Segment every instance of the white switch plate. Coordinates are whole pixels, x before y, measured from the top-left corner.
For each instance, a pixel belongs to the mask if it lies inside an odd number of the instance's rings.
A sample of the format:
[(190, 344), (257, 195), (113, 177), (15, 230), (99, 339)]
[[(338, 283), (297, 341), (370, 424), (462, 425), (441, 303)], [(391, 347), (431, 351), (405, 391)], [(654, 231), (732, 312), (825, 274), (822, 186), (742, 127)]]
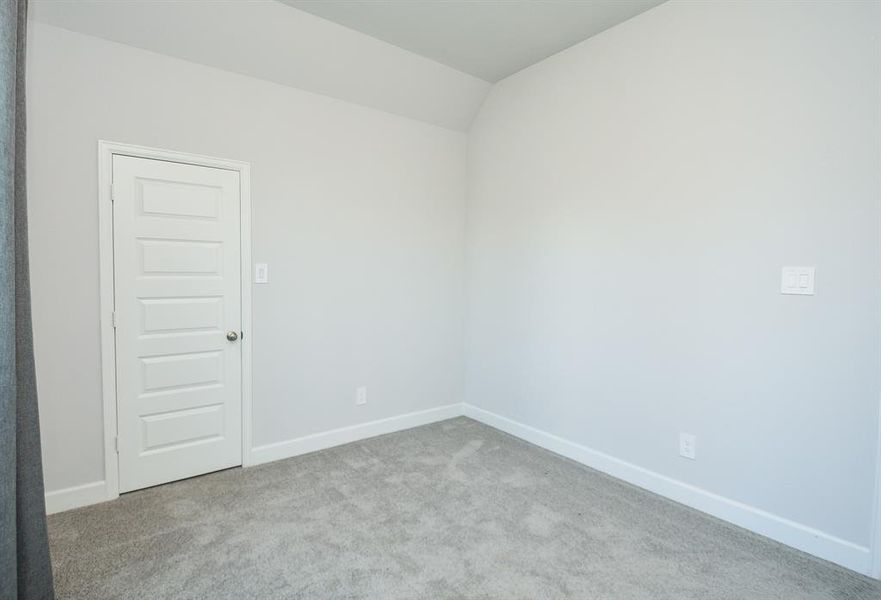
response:
[(355, 405), (363, 405), (367, 403), (367, 387), (359, 387), (356, 391), (356, 398)]
[(680, 455), (683, 457), (694, 460), (696, 457), (696, 439), (695, 435), (686, 433), (680, 433)]
[(781, 294), (806, 295), (814, 295), (814, 267), (804, 267), (788, 266), (782, 268), (781, 289)]
[(259, 284), (263, 284), (268, 283), (268, 263), (256, 263), (255, 266), (255, 275), (254, 279), (255, 283)]

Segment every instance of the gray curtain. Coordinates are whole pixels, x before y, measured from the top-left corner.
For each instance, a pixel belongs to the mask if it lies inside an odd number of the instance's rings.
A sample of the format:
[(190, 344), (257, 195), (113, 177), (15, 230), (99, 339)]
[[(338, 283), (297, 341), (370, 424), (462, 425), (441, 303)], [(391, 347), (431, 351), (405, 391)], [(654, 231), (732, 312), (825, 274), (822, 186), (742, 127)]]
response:
[(32, 339), (28, 270), (25, 171), (25, 80), (26, 0), (0, 0), (0, 334), (0, 480), (0, 600), (54, 598), (51, 565), (48, 547)]

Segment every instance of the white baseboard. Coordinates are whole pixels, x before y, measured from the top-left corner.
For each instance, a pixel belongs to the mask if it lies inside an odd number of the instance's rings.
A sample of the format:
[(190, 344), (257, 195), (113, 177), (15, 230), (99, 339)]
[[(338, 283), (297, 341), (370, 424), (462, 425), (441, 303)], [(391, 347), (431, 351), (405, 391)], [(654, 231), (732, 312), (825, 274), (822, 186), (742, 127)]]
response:
[[(266, 445), (252, 449), (245, 465), (250, 466), (291, 457), (363, 439), (448, 419), (462, 415), (462, 404), (458, 403), (449, 405), (315, 434), (278, 443)], [(45, 493), (45, 497), (47, 514), (52, 514), (114, 499), (118, 496), (109, 492), (105, 481), (98, 481)]]
[[(453, 404), (338, 429), (252, 448), (248, 465), (255, 465), (296, 456), (351, 442), (415, 427), (464, 415), (541, 447), (617, 478), (805, 552), (864, 574), (870, 574), (872, 569), (872, 553), (869, 549), (810, 527), (671, 478), (469, 404)], [(51, 514), (109, 500), (105, 482), (99, 481), (46, 493), (47, 513)]]
[(103, 480), (45, 493), (46, 509), (47, 515), (102, 502), (109, 500), (106, 484)]
[(558, 454), (632, 484), (805, 552), (863, 574), (869, 574), (871, 569), (871, 554), (870, 549), (759, 509), (718, 495), (627, 462), (466, 403), (463, 408), (464, 415)]
[(288, 458), (352, 442), (448, 419), (462, 415), (462, 404), (458, 403), (440, 407), (332, 430), (275, 443), (259, 446), (252, 449), (250, 455), (250, 466)]

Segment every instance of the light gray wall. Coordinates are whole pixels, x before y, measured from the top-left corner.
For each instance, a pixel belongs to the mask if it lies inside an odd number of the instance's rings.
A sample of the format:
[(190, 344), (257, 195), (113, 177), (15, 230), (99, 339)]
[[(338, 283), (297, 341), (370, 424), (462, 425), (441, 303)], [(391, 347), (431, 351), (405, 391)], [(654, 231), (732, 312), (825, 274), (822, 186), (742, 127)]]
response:
[[(497, 84), (477, 117), (469, 139), (467, 401), (484, 409), (863, 546), (869, 544), (878, 427), (881, 302), (881, 4), (868, 2), (669, 2)], [(782, 265), (816, 265), (817, 293), (812, 298), (780, 295), (780, 270)], [(678, 433), (697, 434), (697, 461), (678, 457)]]
[[(863, 546), (868, 544), (878, 419), (881, 177), (881, 54), (877, 3), (678, 3), (663, 5), (498, 84), (474, 126), (469, 147), (467, 401), (483, 408)], [(37, 24), (29, 44), (29, 174), (35, 323), (47, 487), (51, 491), (103, 479), (99, 354), (96, 140), (101, 138), (245, 160), (253, 164), (254, 260), (270, 262), (272, 283), (254, 288), (255, 444), (260, 445), (461, 400), (466, 136), (377, 111)], [(779, 270), (785, 263), (817, 266), (816, 297), (779, 296)], [(698, 459), (692, 463), (676, 456), (679, 431), (698, 435)], [(355, 408), (354, 387), (370, 386), (370, 404)]]
[[(351, 104), (38, 24), (32, 27), (28, 48), (30, 232), (36, 352), (47, 491), (103, 480), (101, 395), (99, 361), (97, 189), (97, 142), (98, 138), (248, 161), (252, 164), (253, 260), (270, 264), (270, 285), (253, 286), (254, 445), (260, 445), (461, 401), (463, 366), (465, 135)], [(355, 387), (369, 387), (369, 404), (354, 406)]]

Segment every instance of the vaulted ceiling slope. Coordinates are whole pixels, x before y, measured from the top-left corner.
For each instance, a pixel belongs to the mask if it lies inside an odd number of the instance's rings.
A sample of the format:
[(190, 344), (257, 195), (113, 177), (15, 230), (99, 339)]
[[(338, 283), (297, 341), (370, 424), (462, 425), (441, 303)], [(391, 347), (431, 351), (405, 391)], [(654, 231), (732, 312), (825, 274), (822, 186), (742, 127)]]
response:
[(158, 2), (154, 0), (81, 0), (74, 2), (32, 0), (30, 14), (37, 21), (202, 64), (268, 80), (456, 130), (466, 131), (490, 88), (487, 82), (396, 46), (272, 0), (212, 2)]
[(288, 4), (409, 50), (485, 80), (495, 82), (659, 4), (665, 0), (323, 0), (280, 0)]

